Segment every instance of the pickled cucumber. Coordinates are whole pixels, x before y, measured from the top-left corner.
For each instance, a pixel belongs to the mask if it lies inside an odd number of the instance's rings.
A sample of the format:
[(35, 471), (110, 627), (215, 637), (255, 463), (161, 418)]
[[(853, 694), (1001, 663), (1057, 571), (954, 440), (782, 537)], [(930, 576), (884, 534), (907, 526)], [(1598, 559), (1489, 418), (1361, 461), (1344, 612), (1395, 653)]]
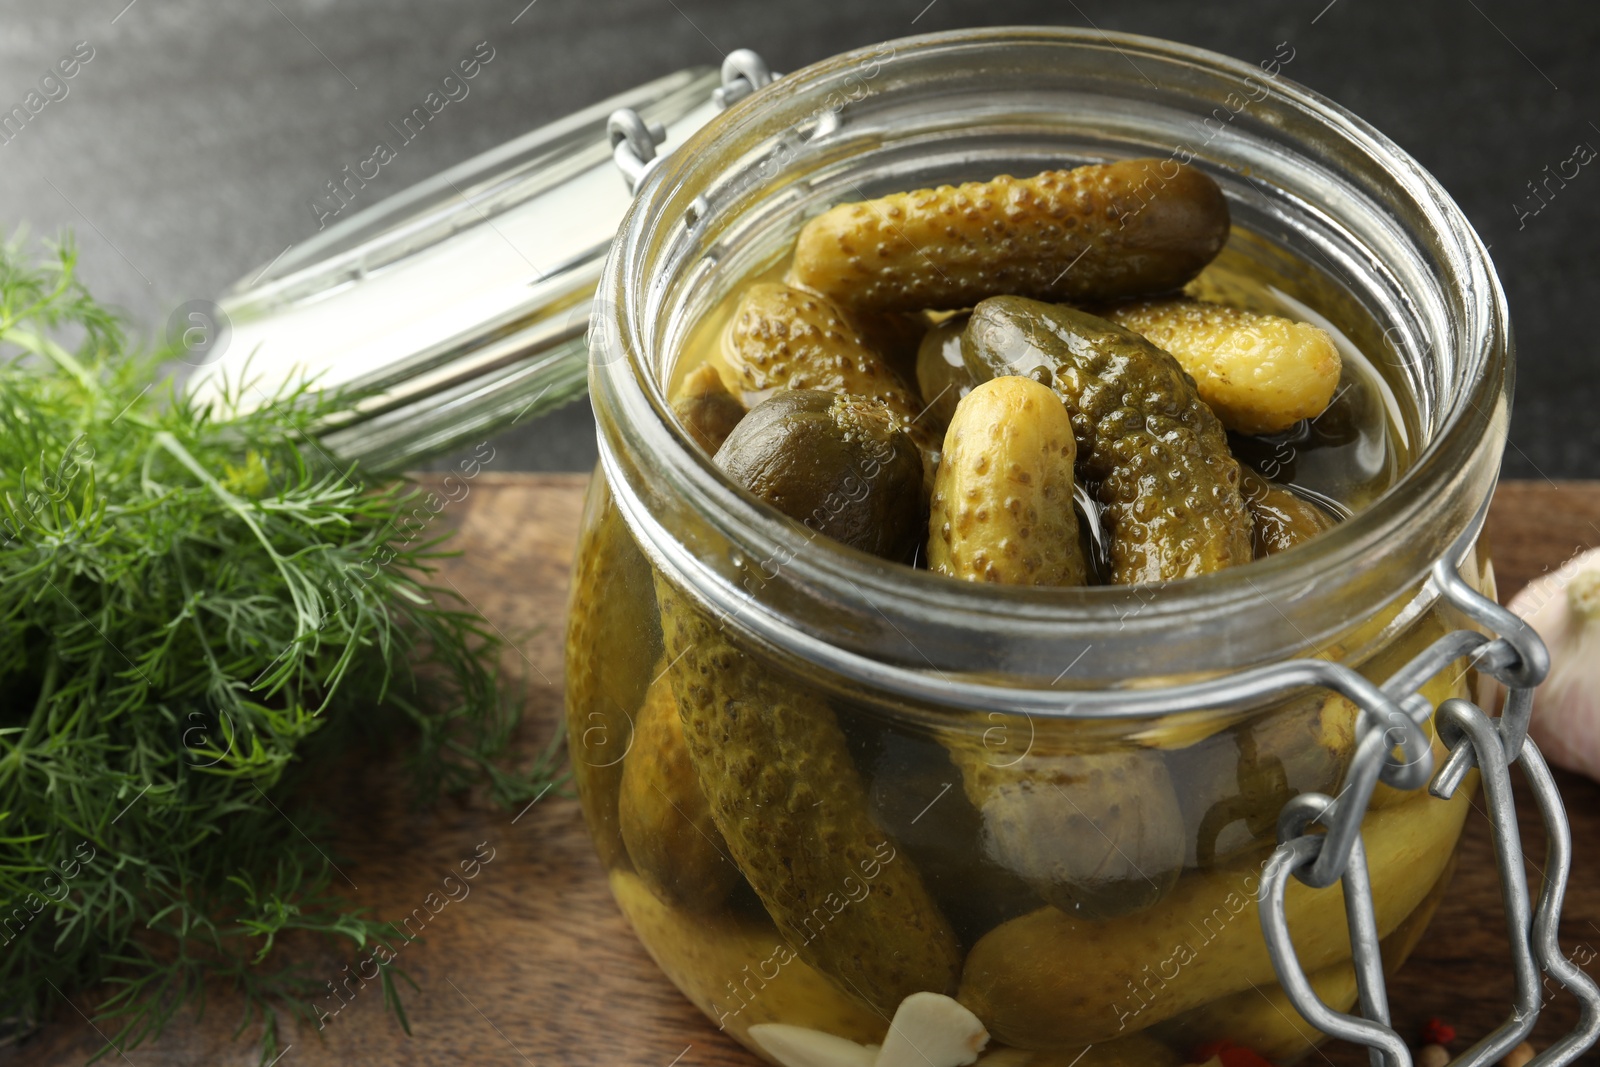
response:
[(881, 1043), (888, 1027), (887, 1019), (840, 992), (797, 955), (791, 945), (763, 922), (759, 925), (687, 911), (659, 900), (638, 878), (624, 871), (611, 871), (610, 886), (617, 903), (660, 968), (694, 1004), (721, 1028), (752, 1049), (747, 1030), (755, 1024), (778, 1022), (815, 1028), (863, 1043)]
[(689, 434), (707, 454), (714, 455), (747, 411), (744, 405), (730, 393), (716, 368), (708, 363), (697, 368), (685, 378), (673, 402), (674, 411)]
[[(1275, 980), (1261, 931), (1255, 895), (1260, 885), (1258, 867), (1199, 870), (1186, 875), (1159, 908), (1138, 915), (1101, 922), (1087, 922), (1050, 907), (999, 926), (973, 947), (964, 966), (959, 1000), (977, 1014), (998, 1041), (1027, 1048), (1072, 1048), (1150, 1026), (1254, 984)], [(1363, 827), (1380, 935), (1391, 933), (1426, 897), (1451, 858), (1476, 782), (1469, 782), (1449, 802), (1422, 797), (1415, 803), (1369, 813)], [(1341, 888), (1313, 890), (1291, 878), (1285, 902), (1298, 957), (1308, 970), (1318, 970), (1350, 957)]]
[[(1018, 876), (1050, 904), (1084, 917), (1104, 918), (1150, 907), (1175, 885), (1185, 854), (1177, 797), (1160, 754), (1146, 750), (1119, 752), (1074, 751), (1030, 730), (1026, 744), (996, 751), (991, 731), (947, 734), (943, 739), (961, 773), (966, 793), (983, 818), (986, 857)], [(928, 556), (930, 569), (958, 578), (1011, 584), (1082, 585), (1087, 573), (1072, 497), (1075, 448), (1072, 421), (1055, 392), (1029, 378), (1009, 376), (990, 379), (963, 398), (948, 431), (933, 498)]]
[(1182, 297), (1114, 306), (1103, 311), (1104, 317), (1143, 336), (1158, 347), (1172, 354), (1196, 383), (1199, 394), (1228, 428), (1244, 434), (1276, 434), (1302, 419), (1317, 417), (1328, 407), (1340, 382), (1341, 358), (1330, 334), (1314, 325), (1278, 316)]
[[(656, 586), (664, 642), (687, 749), (729, 853), (778, 928), (800, 955), (844, 992), (890, 1015), (905, 996), (918, 991), (949, 992), (961, 961), (955, 935), (913, 864), (871, 820), (867, 795), (833, 711), (825, 702), (755, 661), (718, 621), (707, 617), (658, 576)], [(825, 529), (863, 551), (895, 543), (889, 531), (901, 513), (887, 504), (913, 495), (920, 515), (920, 460), (880, 406), (863, 399), (811, 392), (786, 392), (753, 409), (715, 457), (734, 480), (793, 519), (813, 515), (813, 501), (855, 476), (864, 479), (868, 492), (852, 502), (849, 520), (823, 515)], [(881, 465), (875, 473), (858, 470), (864, 456)], [(873, 457), (871, 446), (889, 450), (888, 457)]]
[[(1327, 1038), (1301, 1015), (1278, 983), (1270, 982), (1227, 996), (1152, 1028), (1160, 1038), (1179, 1048), (1193, 1049), (1217, 1041), (1235, 1041), (1275, 1063), (1290, 1062)], [(1346, 1012), (1357, 1002), (1358, 992), (1353, 964), (1344, 961), (1306, 975), (1318, 998), (1335, 1011)]]
[[(1151, 1028), (1161, 1039), (1178, 1048), (1192, 1048), (1220, 1040), (1237, 1041), (1275, 1062), (1290, 1062), (1327, 1038), (1302, 1017), (1278, 983), (1273, 982), (1224, 997)], [(1381, 939), (1380, 948), (1386, 974), (1392, 976), (1420, 940), (1442, 897), (1459, 855), (1453, 851), (1444, 871), (1420, 904), (1392, 931)], [(1335, 1011), (1348, 1012), (1359, 998), (1353, 964), (1344, 960), (1306, 976), (1320, 999)]]
[(847, 994), (889, 1015), (904, 997), (916, 991), (950, 992), (961, 961), (954, 933), (910, 861), (870, 819), (865, 788), (851, 760), (831, 707), (757, 661), (716, 622), (692, 607), (663, 580), (658, 580), (657, 594), (672, 679), (690, 755), (729, 853), (794, 951)]
[(1026, 724), (1004, 743), (993, 743), (994, 731), (950, 733), (942, 738), (961, 773), (966, 794), (982, 818), (984, 855), (1028, 884), (1041, 898), (1067, 914), (1090, 921), (1125, 915), (1152, 907), (1176, 886), (1186, 855), (1180, 804), (1161, 754), (1152, 750), (1102, 751), (1074, 747), (1065, 740), (1051, 737), (1045, 724)]
[(931, 328), (923, 337), (916, 359), (916, 381), (925, 406), (922, 419), (932, 431), (943, 434), (954, 414), (957, 404), (976, 384), (962, 357), (960, 337), (966, 323), (966, 315), (960, 315), (949, 319)]
[(989, 181), (892, 194), (873, 201), (841, 204), (808, 222), (798, 235), (788, 282), (833, 298), (846, 308), (882, 311), (962, 308), (1001, 294), (1074, 302), (1115, 300), (1176, 289), (1195, 276), (1222, 248), (1230, 231), (1227, 203), (1216, 183), (1202, 172), (1171, 160), (1138, 159), (1042, 173), (1022, 180), (1005, 175)]
[(779, 389), (823, 391), (875, 399), (889, 409), (926, 448), (937, 447), (932, 434), (918, 423), (923, 405), (885, 357), (872, 349), (844, 313), (827, 298), (779, 284), (762, 282), (746, 288), (724, 334), (723, 355), (736, 380), (752, 403)]
[(1057, 586), (1085, 584), (1087, 572), (1073, 499), (1075, 443), (1072, 421), (1053, 390), (1026, 377), (997, 377), (973, 389), (960, 403), (945, 437), (931, 504), (928, 562), (930, 570), (963, 580), (1008, 584)]
[(695, 774), (683, 737), (682, 724), (663, 662), (634, 723), (634, 742), (625, 759), (620, 784), (619, 809), (620, 834), (639, 878), (662, 899), (692, 910), (707, 910), (721, 906), (739, 879)]
[(1337, 522), (1327, 511), (1284, 486), (1270, 481), (1241, 464), (1241, 492), (1249, 509), (1253, 523), (1253, 546), (1255, 557), (1260, 558), (1288, 550), (1335, 526)]
[(586, 501), (568, 616), (565, 698), (568, 742), (578, 792), (601, 862), (608, 867), (629, 863), (618, 828), (618, 791), (624, 759), (633, 742), (633, 718), (654, 676), (652, 666), (661, 656), (660, 629), (654, 613), (638, 610), (638, 605), (649, 602), (653, 582), (651, 570), (600, 478)]
[(1126, 584), (1191, 577), (1247, 562), (1252, 558), (1251, 520), (1240, 492), (1240, 467), (1228, 450), (1225, 431), (1174, 358), (1135, 334), (1078, 310), (1016, 297), (994, 297), (979, 304), (962, 336), (965, 363), (979, 381), (1000, 375), (1025, 375), (1052, 385), (1066, 404), (1076, 434), (1078, 477), (1093, 484), (1110, 537), (1113, 581)]
[(886, 408), (876, 401), (814, 390), (779, 391), (747, 414), (714, 456), (718, 466), (760, 498), (814, 531), (885, 559), (908, 560), (922, 538), (925, 525), (923, 494), (924, 468), (919, 450)]

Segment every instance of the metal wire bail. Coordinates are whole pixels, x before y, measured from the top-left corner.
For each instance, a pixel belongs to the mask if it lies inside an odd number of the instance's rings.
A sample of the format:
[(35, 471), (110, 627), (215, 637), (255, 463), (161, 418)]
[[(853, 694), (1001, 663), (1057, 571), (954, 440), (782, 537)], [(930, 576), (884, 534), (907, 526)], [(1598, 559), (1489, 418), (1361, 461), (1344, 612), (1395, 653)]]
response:
[[(1383, 683), (1379, 702), (1362, 693), (1349, 696), (1361, 707), (1355, 754), (1337, 799), (1310, 793), (1292, 799), (1279, 815), (1279, 845), (1264, 876), (1258, 900), (1263, 934), (1279, 982), (1295, 1008), (1322, 1032), (1369, 1047), (1373, 1067), (1412, 1067), (1410, 1049), (1390, 1025), (1377, 924), (1359, 829), (1374, 787), (1381, 780), (1397, 788), (1416, 789), (1429, 780), (1433, 797), (1448, 801), (1475, 766), (1481, 772), (1502, 889), (1516, 989), (1511, 1017), (1452, 1062), (1452, 1067), (1480, 1067), (1497, 1061), (1532, 1032), (1541, 1006), (1541, 971), (1572, 993), (1582, 1006), (1578, 1026), (1529, 1062), (1536, 1067), (1570, 1064), (1600, 1037), (1600, 988), (1560, 951), (1559, 916), (1571, 862), (1570, 830), (1554, 781), (1536, 746), (1526, 737), (1533, 690), (1549, 670), (1549, 652), (1529, 625), (1473, 589), (1458, 572), (1485, 519), (1487, 504), (1430, 573), (1431, 588), (1441, 599), (1497, 637), (1465, 629), (1444, 635)], [(1290, 875), (1317, 889), (1342, 879), (1361, 1015), (1337, 1013), (1319, 1000), (1296, 955), (1287, 924), (1285, 896)], [(1447, 699), (1437, 709), (1439, 736), (1452, 753), (1435, 775), (1429, 760), (1394, 759), (1397, 742), (1411, 739), (1410, 730), (1395, 731), (1394, 708), (1420, 729), (1435, 713), (1418, 689), (1440, 670), (1463, 656), (1508, 688), (1503, 715), (1494, 720), (1469, 700)], [(1510, 774), (1511, 763), (1519, 763), (1536, 798), (1549, 843), (1538, 907), (1531, 907)], [(1307, 832), (1319, 821), (1327, 827), (1325, 834)]]

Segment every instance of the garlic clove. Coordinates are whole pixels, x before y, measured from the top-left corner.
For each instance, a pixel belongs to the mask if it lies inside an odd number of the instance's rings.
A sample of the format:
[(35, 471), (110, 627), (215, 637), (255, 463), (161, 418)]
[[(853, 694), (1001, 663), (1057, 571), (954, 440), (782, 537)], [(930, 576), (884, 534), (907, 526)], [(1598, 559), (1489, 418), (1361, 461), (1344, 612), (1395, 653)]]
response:
[(965, 1067), (974, 1063), (989, 1040), (989, 1034), (975, 1015), (951, 997), (930, 992), (919, 992), (906, 997), (898, 1007), (874, 1067)]
[(822, 1031), (787, 1024), (765, 1023), (749, 1026), (748, 1034), (761, 1050), (784, 1067), (873, 1067), (879, 1050)]
[(1540, 635), (1551, 652), (1551, 668), (1545, 683), (1536, 691), (1529, 733), (1550, 763), (1600, 779), (1600, 548), (1580, 554), (1557, 570), (1532, 581), (1509, 603), (1509, 609), (1527, 621)]

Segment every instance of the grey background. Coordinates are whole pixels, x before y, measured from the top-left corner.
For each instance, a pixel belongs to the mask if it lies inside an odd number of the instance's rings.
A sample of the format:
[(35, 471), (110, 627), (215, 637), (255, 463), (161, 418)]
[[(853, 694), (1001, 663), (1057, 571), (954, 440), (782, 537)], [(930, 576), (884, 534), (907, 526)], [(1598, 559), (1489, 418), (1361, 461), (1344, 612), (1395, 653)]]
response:
[[(317, 231), (308, 202), (342, 165), (356, 162), (480, 40), (496, 50), (466, 99), (452, 104), (363, 191), (359, 207), (587, 103), (686, 65), (717, 62), (728, 49), (752, 47), (786, 71), (844, 49), (919, 32), (985, 24), (1030, 23), (1085, 25), (1173, 38), (1246, 58), (1268, 56), (1285, 39), (1297, 50), (1289, 75), (1356, 110), (1416, 155), (1454, 194), (1491, 247), (1510, 295), (1522, 358), (1507, 474), (1520, 477), (1600, 477), (1596, 324), (1600, 319), (1600, 160), (1587, 166), (1538, 213), (1519, 224), (1517, 204), (1533, 205), (1527, 185), (1585, 141), (1600, 148), (1600, 78), (1591, 61), (1600, 49), (1600, 7), (1591, 0), (1207, 0), (1060, 0), (856, 0), (535, 0), (134, 0), (0, 0), (0, 112), (7, 111), (80, 39), (97, 54), (16, 140), (0, 146), (0, 229), (25, 224), (35, 236), (76, 229), (87, 279), (98, 294), (122, 305), (146, 334), (161, 331), (174, 307), (214, 295)], [(583, 469), (594, 461), (588, 405), (577, 404), (508, 435), (499, 445), (498, 469)]]

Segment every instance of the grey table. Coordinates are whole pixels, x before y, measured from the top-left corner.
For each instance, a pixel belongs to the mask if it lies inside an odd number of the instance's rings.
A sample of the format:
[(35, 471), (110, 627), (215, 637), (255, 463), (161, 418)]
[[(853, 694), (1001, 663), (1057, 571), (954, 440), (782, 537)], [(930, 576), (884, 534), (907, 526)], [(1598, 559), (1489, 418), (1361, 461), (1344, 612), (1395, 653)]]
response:
[[(1600, 476), (1600, 376), (1594, 344), (1599, 303), (1600, 165), (1591, 164), (1535, 201), (1530, 190), (1585, 142), (1600, 148), (1600, 79), (1590, 61), (1600, 48), (1600, 8), (1590, 0), (1236, 0), (1120, 2), (1109, 0), (784, 0), (452, 0), (0, 0), (0, 114), (20, 103), (81, 40), (92, 53), (16, 136), (0, 137), (0, 228), (25, 224), (36, 236), (76, 230), (87, 280), (149, 335), (161, 332), (174, 308), (219, 292), (318, 230), (312, 202), (340, 168), (366, 158), (387, 130), (483, 41), (493, 54), (463, 99), (453, 102), (359, 194), (369, 203), (481, 150), (631, 85), (746, 45), (785, 71), (850, 47), (920, 32), (983, 24), (1032, 23), (1086, 25), (1170, 37), (1250, 59), (1290, 41), (1296, 57), (1287, 74), (1361, 113), (1415, 154), (1453, 192), (1491, 247), (1510, 294), (1522, 359), (1507, 474), (1548, 478)], [(594, 461), (588, 406), (578, 403), (498, 441), (502, 469), (582, 469)]]

